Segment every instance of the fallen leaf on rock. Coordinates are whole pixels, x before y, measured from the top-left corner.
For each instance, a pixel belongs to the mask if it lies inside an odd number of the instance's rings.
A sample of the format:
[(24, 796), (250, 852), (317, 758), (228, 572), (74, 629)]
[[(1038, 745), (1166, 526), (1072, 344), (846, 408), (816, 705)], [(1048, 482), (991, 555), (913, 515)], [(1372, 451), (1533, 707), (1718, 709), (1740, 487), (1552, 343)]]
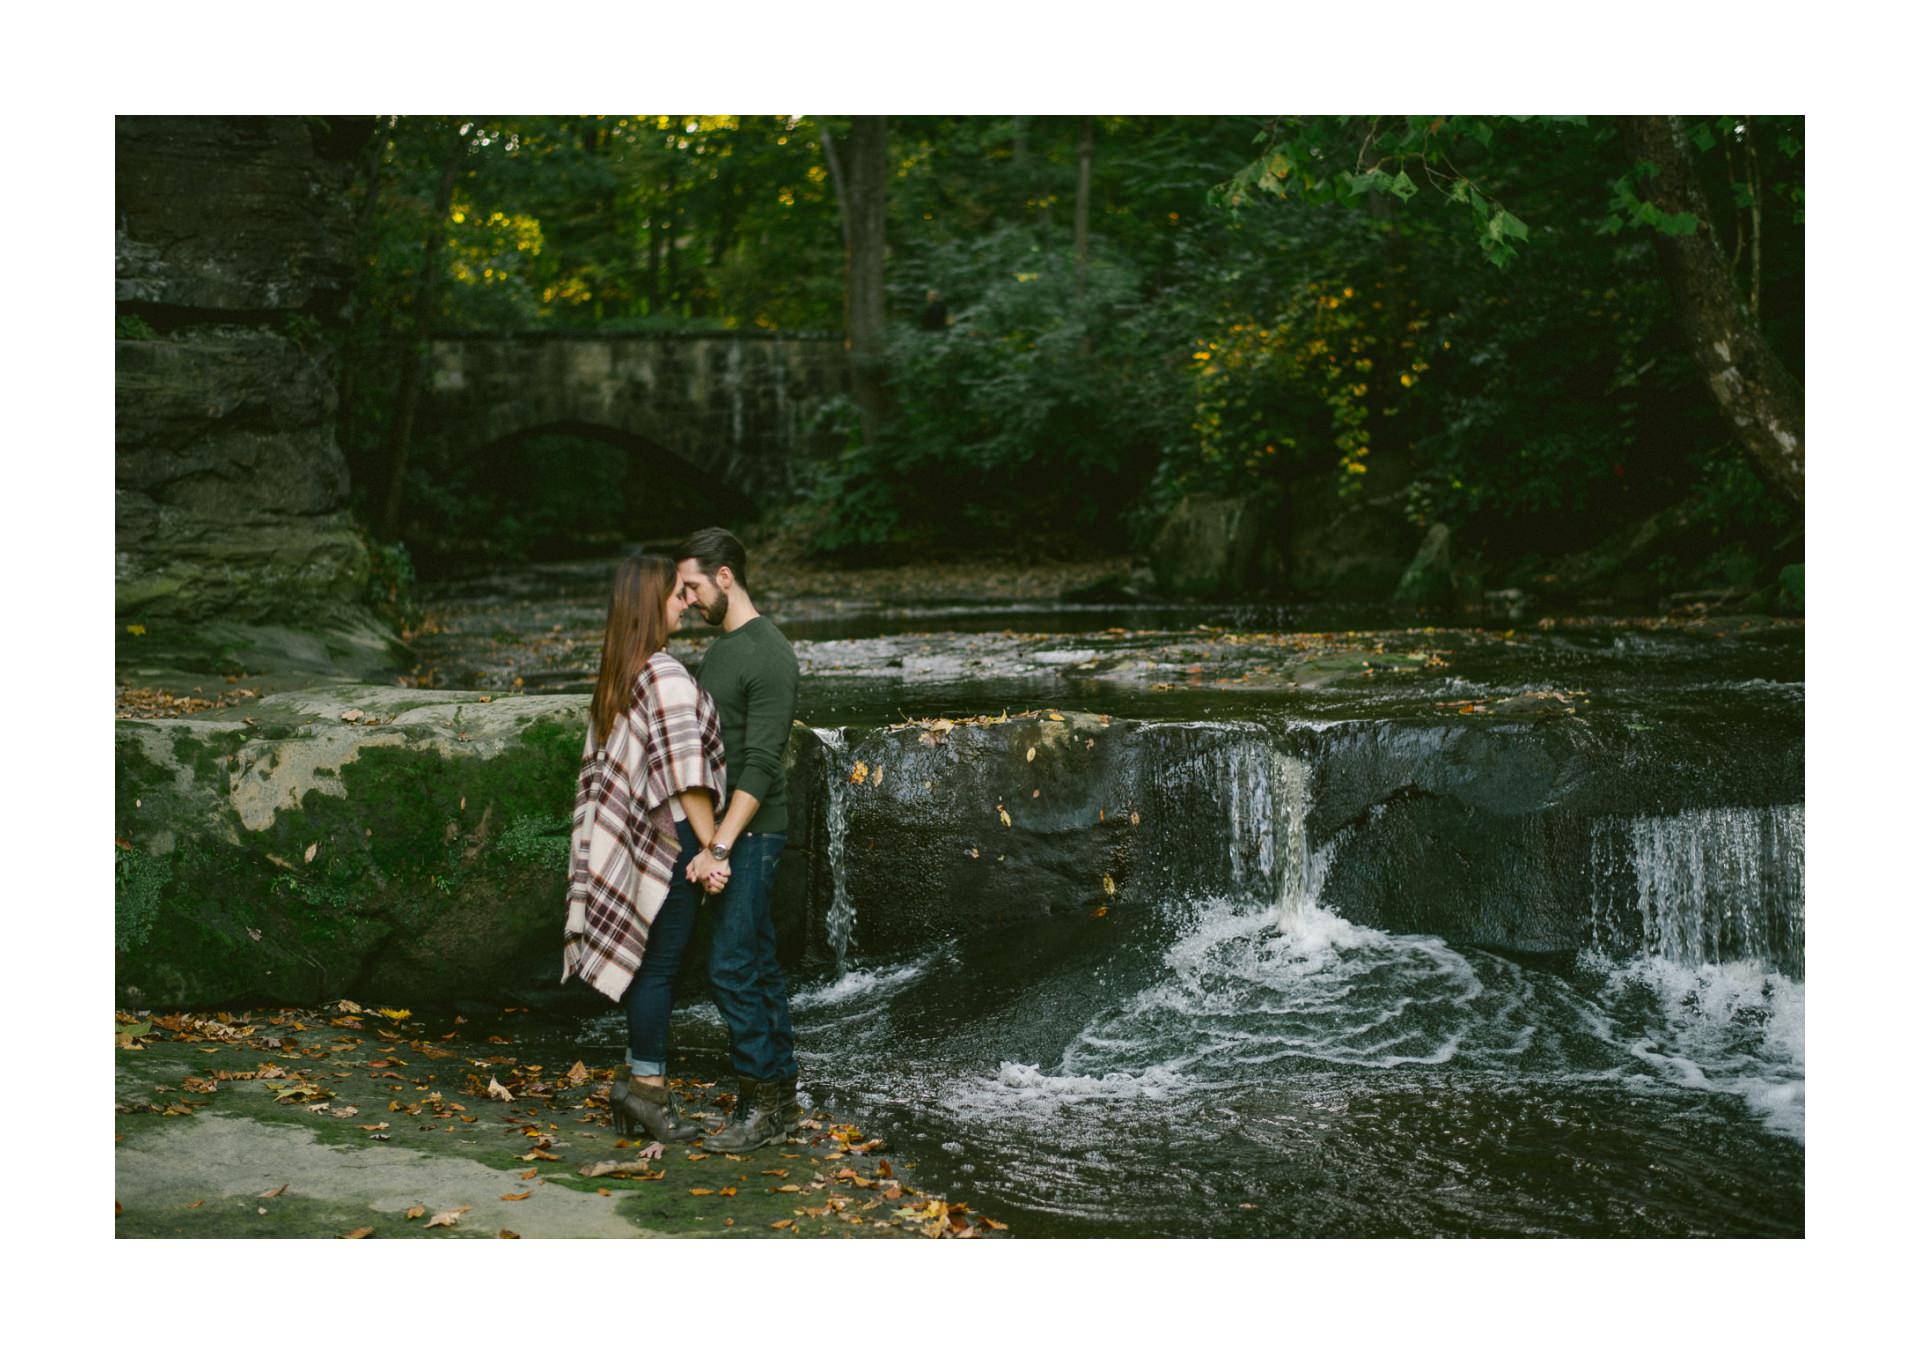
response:
[(391, 1020), (407, 1020), (411, 1015), (410, 1009), (404, 1008), (383, 1008), (377, 1008), (377, 1014)]
[(568, 1071), (566, 1075), (568, 1083), (578, 1086), (589, 1079), (590, 1074), (583, 1062), (578, 1060)]
[(197, 1200), (186, 1206), (186, 1209), (191, 1210), (198, 1209), (204, 1204), (204, 1200)]
[(282, 1183), (284, 1184), (261, 1193), (257, 1197), (263, 1199), (269, 1199), (278, 1197), (284, 1193), (288, 1187), (288, 1183)]
[(699, 1187), (689, 1189), (689, 1194), (698, 1197), (708, 1196), (714, 1194), (714, 1190), (710, 1188)]
[(1004, 827), (1011, 827), (1011, 819), (1003, 804), (996, 806), (999, 818)]
[(520, 1174), (518, 1178), (524, 1180), (536, 1177), (538, 1174), (538, 1168), (534, 1167)]
[(793, 1224), (792, 1219), (783, 1219), (770, 1224), (771, 1228), (777, 1230), (791, 1228)]
[(686, 1156), (686, 1160), (691, 1161), (699, 1161), (707, 1159), (711, 1154), (704, 1152), (689, 1152)]
[(504, 1194), (500, 1197), (501, 1201), (512, 1202), (522, 1201), (531, 1197), (531, 1191), (524, 1191)]
[(1037, 754), (1037, 748), (1031, 747), (1026, 751), (1026, 761), (1030, 763), (1034, 761)]
[(507, 1229), (502, 1229), (497, 1235), (497, 1239), (521, 1239), (520, 1234)]
[(737, 1186), (729, 1186), (719, 1189), (718, 1194), (722, 1197), (734, 1197), (737, 1193)]
[(309, 845), (303, 854), (304, 861), (310, 863), (314, 860), (318, 850), (318, 843), (316, 842)]
[(1103, 875), (1102, 880), (1103, 889), (1109, 898), (1114, 897), (1116, 892), (1116, 886), (1114, 881), (1110, 875)]
[(856, 761), (849, 776), (850, 782), (857, 785), (864, 784), (869, 774), (869, 769), (865, 761)]
[(515, 1098), (512, 1093), (499, 1083), (497, 1079), (490, 1077), (485, 1093), (490, 1097), (505, 1102), (512, 1102)]
[(471, 1206), (460, 1206), (435, 1214), (426, 1225), (426, 1228), (443, 1227), (451, 1228), (456, 1225), (460, 1216), (470, 1210)]
[(425, 1207), (420, 1205), (415, 1205), (409, 1207), (405, 1212), (405, 1217), (410, 1220), (417, 1219), (425, 1215), (426, 1211)]
[(373, 1226), (361, 1226), (343, 1235), (342, 1239), (363, 1239), (372, 1235), (374, 1231)]

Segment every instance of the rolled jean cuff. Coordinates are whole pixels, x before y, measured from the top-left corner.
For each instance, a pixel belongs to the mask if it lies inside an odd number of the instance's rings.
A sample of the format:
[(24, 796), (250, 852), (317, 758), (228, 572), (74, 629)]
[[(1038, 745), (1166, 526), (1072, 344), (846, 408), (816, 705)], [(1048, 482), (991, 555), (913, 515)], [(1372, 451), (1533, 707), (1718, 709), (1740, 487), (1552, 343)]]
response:
[(628, 1056), (627, 1062), (632, 1074), (636, 1076), (646, 1077), (650, 1076), (661, 1077), (665, 1075), (665, 1062), (644, 1060)]

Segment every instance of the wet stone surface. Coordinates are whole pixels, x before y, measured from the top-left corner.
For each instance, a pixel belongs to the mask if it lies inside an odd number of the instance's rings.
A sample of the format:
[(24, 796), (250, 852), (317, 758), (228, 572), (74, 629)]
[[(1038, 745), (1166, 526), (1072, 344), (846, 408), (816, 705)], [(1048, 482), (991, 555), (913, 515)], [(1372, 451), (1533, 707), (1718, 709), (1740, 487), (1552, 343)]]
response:
[[(663, 1147), (613, 1132), (605, 1101), (620, 1042), (606, 1023), (546, 1022), (523, 1012), (390, 1019), (347, 1003), (322, 1009), (186, 1014), (120, 1013), (116, 1055), (116, 1236), (154, 1237), (350, 1236), (474, 1239), (507, 1236), (988, 1236), (1007, 1231), (963, 1203), (922, 1192), (898, 1150), (851, 1123), (837, 1122), (821, 1100), (792, 1138), (744, 1155), (705, 1152), (700, 1142)], [(689, 1055), (689, 1074), (672, 1083), (689, 1117), (717, 1129), (732, 1102), (723, 1054), (709, 1042)]]

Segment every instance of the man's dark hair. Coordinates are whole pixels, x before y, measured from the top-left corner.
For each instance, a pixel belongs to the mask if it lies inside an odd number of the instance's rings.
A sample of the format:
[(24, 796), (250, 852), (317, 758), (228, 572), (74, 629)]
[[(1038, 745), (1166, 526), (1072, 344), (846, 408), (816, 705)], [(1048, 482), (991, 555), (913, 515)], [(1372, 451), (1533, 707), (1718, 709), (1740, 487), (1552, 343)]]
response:
[(738, 584), (743, 587), (748, 587), (746, 554), (742, 543), (733, 534), (720, 527), (709, 527), (693, 532), (680, 543), (675, 552), (676, 562), (692, 558), (707, 577), (714, 577), (722, 566), (730, 568)]

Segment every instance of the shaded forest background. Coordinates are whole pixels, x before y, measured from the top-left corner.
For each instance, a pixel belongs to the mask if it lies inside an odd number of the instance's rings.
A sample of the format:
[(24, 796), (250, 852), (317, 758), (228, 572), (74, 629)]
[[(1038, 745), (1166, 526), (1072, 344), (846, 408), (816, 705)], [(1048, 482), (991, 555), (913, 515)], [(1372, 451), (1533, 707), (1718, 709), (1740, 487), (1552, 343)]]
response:
[(1620, 119), (1080, 117), (801, 118), (683, 116), (381, 118), (352, 184), (360, 267), (344, 326), (318, 334), (340, 357), (340, 433), (363, 520), (383, 540), (388, 574), (410, 568), (403, 545), (438, 567), (568, 553), (619, 530), (614, 452), (590, 444), (525, 446), (523, 467), (407, 457), (425, 339), (472, 332), (764, 329), (847, 333), (853, 389), (824, 411), (790, 497), (735, 525), (850, 565), (991, 551), (1023, 558), (1149, 552), (1185, 502), (1240, 504), (1287, 538), (1258, 584), (1298, 592), (1335, 573), (1302, 557), (1343, 548), (1327, 522), (1374, 541), (1390, 518), (1415, 542), (1441, 524), (1478, 584), (1550, 585), (1572, 558), (1634, 576), (1622, 593), (1771, 589), (1801, 558), (1798, 492), (1770, 476), (1704, 378), (1671, 245), (1705, 239), (1797, 401), (1804, 346), (1803, 118), (1709, 116), (1681, 120), (1705, 222), (1659, 198), (1678, 170), (1657, 168)]

